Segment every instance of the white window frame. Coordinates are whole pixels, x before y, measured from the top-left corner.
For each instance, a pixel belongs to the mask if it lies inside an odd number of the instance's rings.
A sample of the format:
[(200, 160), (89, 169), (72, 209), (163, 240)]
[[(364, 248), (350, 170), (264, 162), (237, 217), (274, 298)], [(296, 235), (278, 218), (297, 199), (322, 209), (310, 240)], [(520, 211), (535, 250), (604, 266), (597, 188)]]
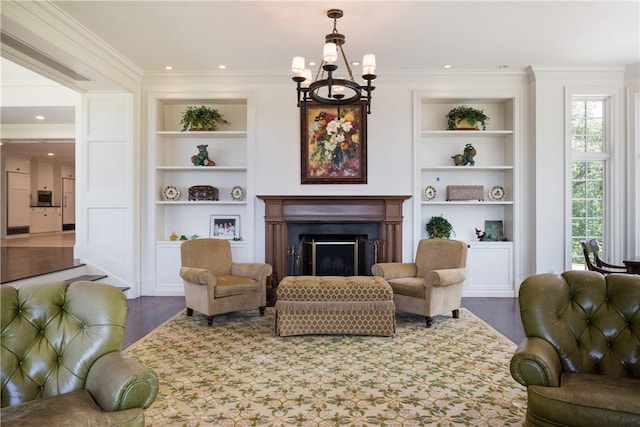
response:
[[(594, 87), (586, 88), (573, 87), (566, 90), (565, 95), (565, 156), (566, 160), (565, 169), (565, 243), (565, 270), (572, 270), (572, 165), (574, 161), (604, 161), (604, 204), (603, 245), (606, 249), (606, 253), (602, 254), (605, 261), (614, 262), (622, 257), (624, 244), (622, 232), (625, 208), (623, 203), (626, 190), (623, 177), (625, 164), (623, 156), (624, 149), (621, 130), (622, 122), (619, 112), (623, 110), (619, 104), (622, 98), (619, 92), (619, 88), (603, 87), (598, 88)], [(603, 153), (573, 152), (572, 139), (572, 103), (574, 99), (604, 99), (603, 119), (604, 133), (604, 144)]]

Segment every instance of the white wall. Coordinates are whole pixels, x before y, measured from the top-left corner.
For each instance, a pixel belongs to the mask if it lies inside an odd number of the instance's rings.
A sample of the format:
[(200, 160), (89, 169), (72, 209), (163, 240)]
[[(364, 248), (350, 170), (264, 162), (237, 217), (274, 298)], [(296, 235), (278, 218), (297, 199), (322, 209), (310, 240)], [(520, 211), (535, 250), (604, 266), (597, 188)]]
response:
[[(143, 99), (145, 103), (150, 93), (217, 93), (250, 92), (255, 103), (255, 195), (412, 195), (414, 182), (413, 139), (415, 130), (413, 120), (413, 95), (416, 90), (429, 92), (437, 95), (472, 96), (477, 95), (498, 97), (516, 93), (523, 97), (523, 110), (519, 121), (522, 125), (523, 145), (529, 145), (528, 136), (528, 78), (525, 72), (513, 72), (480, 74), (448, 72), (406, 76), (382, 76), (375, 81), (377, 88), (373, 93), (372, 112), (368, 117), (368, 183), (360, 185), (301, 185), (300, 180), (300, 110), (296, 107), (295, 86), (289, 77), (265, 79), (252, 77), (220, 79), (198, 78), (146, 79), (143, 83)], [(413, 230), (414, 219), (413, 198), (404, 203), (403, 259), (408, 262), (414, 258), (414, 242), (420, 235), (420, 230)], [(264, 260), (265, 248), (264, 204), (258, 199), (255, 206), (254, 225), (255, 235), (254, 260)], [(153, 230), (145, 229), (143, 221), (142, 282), (153, 280)], [(144, 206), (144, 216), (152, 214), (154, 206)], [(521, 259), (529, 255), (529, 249), (516, 253)], [(528, 242), (530, 235), (521, 231), (522, 242)], [(142, 189), (154, 190), (143, 182)], [(147, 194), (142, 200), (155, 200)], [(152, 171), (146, 171), (143, 176), (151, 176)], [(522, 201), (525, 206), (533, 201)], [(149, 140), (145, 134), (141, 140)], [(145, 123), (142, 128), (149, 129)]]
[(570, 212), (570, 200), (567, 196), (568, 164), (570, 160), (566, 143), (567, 130), (565, 105), (571, 93), (590, 94), (612, 94), (614, 103), (613, 133), (615, 140), (613, 161), (617, 161), (618, 168), (614, 172), (612, 189), (614, 193), (614, 207), (608, 214), (614, 218), (615, 228), (611, 239), (615, 244), (609, 246), (614, 248), (613, 257), (619, 259), (623, 257), (622, 249), (624, 237), (619, 230), (624, 217), (619, 214), (625, 211), (624, 196), (626, 190), (625, 179), (626, 173), (620, 153), (626, 145), (622, 123), (623, 114), (621, 96), (623, 85), (623, 69), (587, 70), (567, 70), (532, 67), (532, 90), (535, 101), (534, 110), (534, 124), (532, 133), (534, 182), (535, 196), (533, 231), (530, 237), (534, 248), (534, 260), (532, 273), (561, 272), (571, 268), (567, 251), (570, 246), (570, 223), (567, 219)]
[[(333, 194), (348, 195), (412, 195), (413, 172), (412, 149), (413, 138), (412, 117), (412, 92), (410, 87), (380, 87), (373, 92), (372, 112), (368, 117), (367, 144), (368, 184), (301, 185), (300, 136), (300, 111), (295, 104), (295, 90), (292, 82), (286, 81), (282, 84), (256, 88), (257, 111), (256, 126), (257, 155), (256, 176), (256, 195), (329, 195)], [(412, 215), (411, 200), (404, 204), (404, 254), (412, 259)], [(264, 204), (258, 203), (256, 207), (256, 241), (264, 241)], [(264, 248), (255, 254), (258, 259), (264, 258)]]
[(627, 234), (629, 238), (626, 250), (627, 256), (630, 258), (640, 259), (640, 63), (628, 66), (625, 75), (625, 82), (626, 138), (628, 142), (626, 154), (629, 186), (627, 195), (628, 201), (626, 216), (626, 223), (629, 227)]
[[(522, 97), (520, 164), (520, 235), (519, 249), (516, 253), (517, 284), (528, 275), (552, 271), (560, 272), (570, 268), (566, 261), (570, 232), (566, 219), (567, 200), (566, 193), (565, 103), (567, 90), (574, 88), (601, 90), (603, 87), (622, 95), (625, 81), (623, 70), (562, 70), (533, 67), (529, 72), (489, 73), (427, 73), (423, 75), (381, 76), (376, 82), (377, 89), (373, 93), (372, 112), (368, 119), (368, 183), (364, 185), (301, 185), (300, 180), (300, 159), (299, 110), (296, 106), (294, 85), (288, 77), (265, 79), (258, 78), (198, 79), (147, 80), (143, 85), (143, 91), (196, 91), (200, 88), (207, 91), (250, 91), (255, 101), (256, 179), (256, 195), (337, 194), (355, 195), (368, 194), (411, 194), (414, 176), (412, 153), (413, 124), (412, 97), (414, 91), (427, 91), (435, 95), (488, 94), (520, 93)], [(421, 231), (413, 229), (413, 200), (407, 200), (404, 207), (403, 257), (407, 261), (413, 258), (413, 243)], [(629, 211), (619, 222), (631, 223), (637, 208), (624, 209), (624, 196), (627, 186), (625, 181), (633, 177), (633, 169), (622, 168), (616, 182), (624, 181), (613, 190), (619, 193), (615, 210)], [(254, 259), (264, 260), (264, 206), (258, 199), (255, 210), (255, 238)], [(623, 148), (630, 144), (625, 140), (623, 103), (618, 102), (617, 111), (618, 118), (614, 124), (617, 141)], [(634, 256), (622, 248), (625, 237), (616, 232), (616, 238), (620, 243), (615, 257)], [(637, 84), (630, 87), (632, 95), (637, 93)], [(154, 250), (146, 246), (142, 252)]]
[[(149, 92), (236, 92), (251, 93), (255, 106), (255, 193), (259, 195), (278, 194), (331, 194), (362, 195), (372, 194), (411, 195), (414, 176), (412, 150), (414, 126), (413, 122), (412, 99), (414, 91), (424, 91), (443, 96), (464, 93), (468, 95), (494, 93), (498, 96), (507, 93), (518, 92), (522, 94), (521, 132), (522, 136), (520, 181), (522, 226), (520, 251), (516, 253), (516, 282), (533, 273), (565, 270), (566, 234), (564, 184), (565, 180), (564, 113), (565, 92), (568, 86), (612, 86), (623, 88), (622, 73), (617, 71), (597, 72), (547, 70), (534, 67), (530, 72), (486, 73), (459, 73), (437, 72), (418, 75), (382, 75), (376, 82), (377, 89), (373, 93), (372, 113), (368, 117), (368, 183), (364, 185), (300, 185), (300, 110), (296, 107), (294, 85), (287, 76), (266, 78), (246, 77), (217, 78), (185, 76), (168, 79), (148, 78), (143, 82), (141, 93), (134, 95), (134, 103), (141, 103), (142, 119), (142, 129), (146, 129), (146, 100)], [(145, 131), (133, 137), (139, 140), (131, 150), (136, 171), (131, 177), (131, 184), (142, 192), (131, 203), (135, 234), (141, 234), (140, 263), (127, 272), (136, 283), (138, 271), (142, 280), (153, 280), (154, 245), (144, 218), (154, 209), (144, 202), (149, 199), (147, 180), (150, 173), (145, 158), (147, 135)], [(413, 200), (407, 200), (404, 207), (403, 257), (407, 261), (413, 258), (413, 243), (420, 230), (413, 230)], [(264, 205), (258, 200), (255, 207), (253, 256), (257, 260), (264, 260)], [(636, 77), (628, 80), (628, 97), (638, 96), (638, 82)], [(628, 222), (634, 220), (633, 215), (638, 209), (637, 202), (627, 210)], [(640, 239), (628, 244), (631, 257)], [(637, 132), (637, 125), (627, 125), (627, 132)], [(635, 143), (636, 157), (639, 150), (636, 136)], [(627, 99), (627, 109), (634, 101)], [(132, 244), (134, 252), (137, 245), (134, 238)]]
[(138, 141), (135, 124), (136, 120), (134, 95), (129, 93), (92, 93), (83, 95), (82, 109), (77, 141), (79, 145), (76, 175), (79, 190), (77, 199), (80, 213), (77, 218), (75, 254), (84, 262), (105, 272), (109, 276), (102, 281), (116, 285), (133, 287), (129, 294), (134, 297), (139, 296), (138, 282), (139, 272), (139, 227), (137, 219), (139, 215), (138, 203), (139, 191), (136, 186), (137, 152), (134, 142)]

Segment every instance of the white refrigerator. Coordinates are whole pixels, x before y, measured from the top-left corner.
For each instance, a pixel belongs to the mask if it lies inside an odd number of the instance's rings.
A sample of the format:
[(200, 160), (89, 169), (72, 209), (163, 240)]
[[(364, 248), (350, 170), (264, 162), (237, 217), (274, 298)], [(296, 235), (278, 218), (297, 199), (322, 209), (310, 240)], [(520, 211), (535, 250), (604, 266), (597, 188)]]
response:
[(63, 196), (62, 201), (62, 231), (75, 230), (76, 214), (75, 185), (75, 179), (63, 178), (62, 181)]
[(16, 172), (7, 172), (7, 235), (29, 233), (30, 217), (30, 175)]

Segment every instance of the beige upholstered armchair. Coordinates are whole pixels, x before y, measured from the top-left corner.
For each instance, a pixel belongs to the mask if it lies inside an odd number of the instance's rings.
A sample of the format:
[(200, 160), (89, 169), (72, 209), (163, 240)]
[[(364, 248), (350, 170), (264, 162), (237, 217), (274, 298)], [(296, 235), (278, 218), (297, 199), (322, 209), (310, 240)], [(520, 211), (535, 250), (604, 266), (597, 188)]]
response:
[(466, 278), (467, 245), (462, 241), (443, 239), (423, 239), (419, 243), (414, 263), (378, 263), (372, 266), (372, 273), (385, 279), (393, 289), (395, 306), (397, 310), (426, 316), (427, 327), (432, 326), (432, 317), (451, 311), (454, 318), (458, 318), (461, 301), (463, 283)]
[(266, 305), (266, 278), (272, 274), (272, 268), (269, 264), (261, 263), (238, 263), (232, 261), (231, 247), (228, 240), (206, 238), (182, 242), (181, 248), (181, 258), (182, 266), (180, 270), (180, 275), (184, 281), (187, 316), (191, 316), (195, 310), (207, 316), (208, 325), (212, 325), (214, 315), (234, 311), (249, 310), (258, 308), (263, 316)]

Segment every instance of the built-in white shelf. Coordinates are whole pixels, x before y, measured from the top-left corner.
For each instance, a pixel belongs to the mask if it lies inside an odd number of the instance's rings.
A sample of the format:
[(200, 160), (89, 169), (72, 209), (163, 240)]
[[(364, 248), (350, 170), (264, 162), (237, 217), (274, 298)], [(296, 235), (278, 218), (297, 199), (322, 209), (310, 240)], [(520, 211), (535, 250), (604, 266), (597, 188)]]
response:
[(514, 170), (513, 166), (501, 165), (495, 166), (427, 166), (421, 167), (421, 171), (452, 171), (466, 173), (468, 172), (471, 173), (479, 171), (497, 171)]
[[(150, 233), (149, 240), (155, 243), (155, 262), (154, 271), (146, 273), (150, 277), (144, 284), (147, 294), (160, 295), (183, 295), (184, 287), (179, 274), (181, 263), (180, 245), (182, 241), (169, 241), (170, 235), (210, 237), (211, 222), (218, 218), (236, 220), (242, 241), (231, 241), (234, 262), (253, 262), (255, 244), (254, 239), (254, 156), (255, 151), (253, 133), (254, 113), (249, 93), (206, 93), (198, 91), (186, 93), (150, 93), (148, 99), (148, 167), (150, 180), (153, 184), (149, 191), (149, 224)], [(216, 131), (182, 131), (181, 119), (186, 108), (193, 105), (206, 105), (219, 111), (229, 123), (219, 125)], [(213, 186), (219, 190), (219, 200), (188, 200), (188, 188), (201, 185)], [(206, 145), (209, 159), (215, 162), (217, 166), (194, 166), (191, 159), (200, 152), (201, 145)], [(169, 185), (173, 186), (180, 190), (181, 195), (178, 200), (165, 200), (162, 196), (163, 189)], [(239, 185), (245, 193), (243, 200), (233, 200), (231, 190)]]
[(468, 201), (422, 201), (420, 205), (445, 205), (449, 206), (454, 205), (469, 205), (467, 206), (476, 205), (483, 205), (487, 206), (496, 205), (513, 205), (513, 201), (486, 201), (470, 200)]
[[(416, 246), (418, 240), (428, 237), (424, 226), (431, 217), (441, 215), (452, 224), (456, 239), (464, 241), (468, 244), (467, 277), (463, 292), (463, 296), (480, 296), (489, 297), (504, 296), (517, 297), (514, 277), (516, 252), (519, 244), (517, 230), (519, 199), (517, 192), (518, 157), (520, 138), (518, 125), (519, 111), (519, 102), (516, 96), (496, 97), (489, 91), (486, 97), (468, 97), (461, 91), (459, 96), (444, 96), (423, 92), (416, 92), (414, 100), (416, 109), (414, 157), (414, 223)], [(487, 124), (487, 130), (447, 130), (447, 113), (458, 105), (467, 105), (483, 110), (490, 119)], [(474, 185), (483, 187), (484, 200), (446, 200), (447, 186)], [(494, 221), (501, 221), (504, 235), (509, 242), (482, 242), (475, 240), (477, 230), (483, 230)], [(472, 144), (476, 151), (473, 165), (454, 165), (454, 156), (463, 153), (467, 144)], [(505, 192), (504, 200), (491, 200), (489, 193), (494, 186), (501, 186)], [(436, 194), (434, 200), (426, 200), (424, 193), (426, 187), (434, 187)]]
[(205, 138), (238, 138), (247, 136), (247, 131), (157, 131), (156, 134), (160, 136), (171, 137)]
[(248, 167), (242, 166), (157, 166), (156, 169), (158, 170), (173, 171), (181, 171), (214, 172), (235, 171), (246, 172)]
[(449, 130), (425, 130), (420, 132), (424, 136), (446, 136), (459, 137), (461, 136), (473, 138), (490, 137), (513, 135), (514, 131), (512, 130), (501, 130), (481, 131), (477, 131), (469, 130), (471, 131)]
[[(177, 240), (173, 241), (169, 240), (160, 240), (162, 241), (157, 241), (156, 244), (163, 245), (167, 245), (180, 246), (182, 242), (187, 241), (185, 240)], [(241, 247), (246, 246), (246, 242), (243, 240), (231, 240), (229, 241), (232, 247)], [(200, 238), (205, 238), (209, 236), (207, 236), (200, 236)], [(192, 239), (187, 239), (190, 240)]]
[(179, 201), (157, 201), (156, 203), (160, 205), (194, 205), (192, 206), (201, 205), (245, 205), (248, 203), (245, 201), (203, 201), (197, 200), (199, 201), (193, 200), (192, 201), (186, 200), (182, 201), (178, 200)]

